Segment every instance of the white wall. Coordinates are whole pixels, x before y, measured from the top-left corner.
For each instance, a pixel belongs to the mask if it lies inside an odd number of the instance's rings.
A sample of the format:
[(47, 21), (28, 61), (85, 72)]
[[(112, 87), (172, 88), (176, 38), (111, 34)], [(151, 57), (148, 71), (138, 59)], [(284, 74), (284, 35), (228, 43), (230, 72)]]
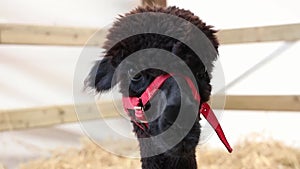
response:
[(25, 1), (21, 0), (0, 0), (0, 22), (7, 23), (18, 23), (44, 25), (71, 26), (96, 27), (97, 28), (112, 22), (112, 21), (118, 14), (126, 12), (130, 9), (138, 5), (140, 2), (133, 0), (111, 0), (107, 1), (103, 0), (62, 0), (58, 1), (46, 0), (29, 0)]
[[(58, 104), (67, 104), (72, 102), (72, 90), (73, 76), (76, 62), (82, 51), (82, 47), (45, 46), (5, 45), (0, 45), (0, 77), (0, 109), (6, 109), (32, 107), (38, 106)], [(111, 23), (121, 14), (130, 10), (139, 4), (139, 1), (129, 0), (112, 0), (108, 1), (100, 0), (64, 0), (60, 1), (44, 0), (39, 1), (33, 0), (26, 1), (20, 0), (0, 0), (0, 22), (5, 23), (11, 23), (26, 24), (68, 26), (88, 27), (101, 28)], [(96, 59), (101, 53), (101, 48), (91, 48), (91, 51), (95, 52), (93, 58)]]

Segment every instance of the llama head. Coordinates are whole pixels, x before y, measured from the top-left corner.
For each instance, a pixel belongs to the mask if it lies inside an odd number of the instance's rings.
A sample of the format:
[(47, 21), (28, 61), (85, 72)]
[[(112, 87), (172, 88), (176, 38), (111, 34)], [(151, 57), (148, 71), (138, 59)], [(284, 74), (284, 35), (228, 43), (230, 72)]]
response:
[[(111, 28), (104, 46), (105, 54), (103, 59), (95, 63), (86, 81), (86, 85), (97, 90), (99, 93), (104, 92), (119, 84), (121, 93), (125, 96), (138, 97), (142, 94), (153, 80), (160, 75), (172, 73), (174, 76), (166, 80), (164, 84), (160, 87), (160, 92), (153, 97), (144, 107), (145, 114), (149, 125), (149, 129), (147, 133), (152, 136), (158, 135), (169, 129), (176, 122), (173, 136), (168, 136), (160, 141), (156, 144), (162, 146), (175, 137), (180, 137), (188, 143), (175, 145), (175, 147), (169, 150), (170, 154), (175, 155), (180, 152), (178, 155), (187, 154), (193, 154), (193, 149), (198, 143), (200, 133), (199, 118), (198, 114), (199, 104), (208, 101), (211, 91), (210, 81), (213, 62), (217, 57), (217, 53), (218, 43), (214, 34), (216, 31), (213, 30), (191, 12), (173, 7), (165, 8), (154, 7), (154, 8), (147, 7), (145, 8), (138, 8), (122, 17)], [(202, 32), (206, 39), (200, 39), (191, 34), (191, 28), (184, 23), (178, 22), (176, 26), (173, 21), (157, 16), (156, 13), (162, 13), (178, 17), (187, 21)], [(181, 76), (190, 77), (197, 88), (201, 97), (201, 103), (197, 103), (193, 96), (193, 94), (186, 82)], [(200, 41), (205, 41), (209, 43), (209, 47), (201, 47), (202, 56), (200, 58), (195, 51), (185, 42), (190, 42), (201, 45)], [(175, 31), (177, 36), (182, 37), (180, 40), (173, 37), (157, 33), (150, 32), (158, 27), (164, 31)], [(139, 15), (135, 17), (132, 15), (146, 13), (153, 17), (147, 26), (147, 17)], [(179, 114), (183, 111), (184, 115), (182, 119), (177, 121)], [(131, 31), (135, 35), (127, 36), (121, 36)], [(140, 33), (138, 29), (144, 29), (148, 29), (144, 33)], [(186, 124), (191, 124), (189, 128), (186, 128)], [(138, 134), (139, 138), (144, 136)]]

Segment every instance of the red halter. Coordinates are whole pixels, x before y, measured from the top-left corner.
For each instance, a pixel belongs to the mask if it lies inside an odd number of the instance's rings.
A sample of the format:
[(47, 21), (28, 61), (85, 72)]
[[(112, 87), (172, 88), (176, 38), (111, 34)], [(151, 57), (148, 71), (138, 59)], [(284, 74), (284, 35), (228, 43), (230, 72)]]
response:
[[(131, 117), (133, 122), (143, 130), (145, 130), (141, 123), (144, 123), (148, 128), (148, 123), (145, 117), (143, 109), (144, 105), (155, 95), (157, 91), (162, 85), (171, 75), (169, 74), (164, 74), (166, 75), (161, 75), (155, 78), (153, 82), (151, 83), (140, 97), (124, 97), (122, 98), (123, 104), (123, 106), (125, 110), (128, 114), (130, 117), (130, 114), (128, 110), (134, 110), (135, 112), (135, 119)], [(206, 119), (209, 123), (214, 129), (222, 143), (223, 143), (229, 152), (232, 152), (232, 149), (228, 142), (220, 125), (214, 113), (208, 103), (203, 103), (199, 111)], [(200, 103), (201, 98), (196, 88), (190, 78), (186, 77), (184, 77), (184, 78), (188, 84), (192, 91), (195, 99), (196, 100)]]

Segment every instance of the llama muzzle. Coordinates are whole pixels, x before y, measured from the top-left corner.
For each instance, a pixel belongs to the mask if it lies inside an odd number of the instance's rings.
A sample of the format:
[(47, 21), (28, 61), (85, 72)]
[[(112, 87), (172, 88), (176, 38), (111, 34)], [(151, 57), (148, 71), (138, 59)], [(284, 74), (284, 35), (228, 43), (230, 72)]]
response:
[[(146, 89), (140, 97), (124, 97), (122, 98), (123, 104), (123, 106), (128, 115), (130, 116), (132, 121), (143, 130), (145, 131), (146, 130), (141, 123), (142, 123), (146, 124), (144, 126), (148, 127), (148, 123), (144, 113), (144, 105), (146, 105), (156, 93), (158, 90), (164, 83), (167, 79), (173, 76), (173, 74), (164, 74), (166, 75), (161, 75), (155, 78), (153, 81)], [(208, 122), (214, 129), (220, 140), (231, 154), (232, 151), (233, 150), (228, 142), (226, 137), (219, 122), (211, 108), (208, 103), (203, 103), (200, 109), (199, 108), (199, 113), (203, 115)], [(189, 86), (192, 91), (194, 99), (199, 103), (200, 103), (201, 99), (200, 95), (197, 90), (192, 81), (189, 77), (183, 76), (182, 76), (185, 80)], [(129, 109), (134, 111), (134, 115), (133, 116), (129, 113)]]

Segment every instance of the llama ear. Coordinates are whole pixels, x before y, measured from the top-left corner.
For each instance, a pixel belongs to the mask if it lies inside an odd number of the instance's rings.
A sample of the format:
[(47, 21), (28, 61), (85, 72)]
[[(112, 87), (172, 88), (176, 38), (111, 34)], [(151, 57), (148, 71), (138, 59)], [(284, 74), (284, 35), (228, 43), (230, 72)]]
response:
[(105, 58), (101, 59), (103, 60), (96, 61), (90, 72), (88, 76), (85, 80), (85, 87), (88, 88), (96, 89), (96, 91), (101, 93), (110, 89), (116, 85), (117, 84), (112, 81), (115, 70), (111, 63), (111, 58), (107, 58), (109, 57)]

